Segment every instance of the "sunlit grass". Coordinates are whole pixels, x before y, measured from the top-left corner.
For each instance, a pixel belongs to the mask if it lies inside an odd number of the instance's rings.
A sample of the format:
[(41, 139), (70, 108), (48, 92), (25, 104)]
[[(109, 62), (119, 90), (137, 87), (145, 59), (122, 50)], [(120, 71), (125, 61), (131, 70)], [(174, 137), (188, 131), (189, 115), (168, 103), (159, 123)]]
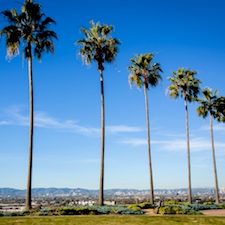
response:
[(171, 225), (187, 225), (191, 224), (204, 225), (225, 225), (225, 217), (218, 217), (196, 216), (52, 216), (50, 217), (24, 217), (0, 218), (0, 225), (43, 225), (90, 225), (94, 224), (99, 225), (141, 225), (145, 224), (158, 225), (164, 225), (162, 224)]

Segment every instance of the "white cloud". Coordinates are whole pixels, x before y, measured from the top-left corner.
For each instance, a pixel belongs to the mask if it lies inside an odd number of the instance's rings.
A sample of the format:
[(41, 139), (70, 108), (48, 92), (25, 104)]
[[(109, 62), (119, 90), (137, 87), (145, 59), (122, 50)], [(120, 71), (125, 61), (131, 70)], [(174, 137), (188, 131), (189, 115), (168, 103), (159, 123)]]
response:
[(117, 125), (119, 126), (106, 126), (106, 131), (110, 133), (114, 133), (125, 132), (140, 132), (143, 130), (139, 127), (135, 127), (122, 125)]
[(127, 139), (120, 141), (120, 143), (130, 145), (133, 147), (135, 147), (143, 145), (147, 145), (147, 139), (141, 139), (133, 138), (131, 139)]
[(8, 121), (0, 121), (0, 125), (7, 125), (12, 124)]
[[(175, 152), (186, 151), (187, 149), (186, 138), (181, 138), (179, 133), (177, 139), (173, 138), (165, 140), (165, 138), (162, 134), (162, 136), (157, 136), (158, 139), (163, 139), (163, 141), (160, 141), (152, 139), (151, 141), (151, 145), (155, 145), (159, 146), (157, 148), (164, 151), (170, 151)], [(202, 137), (200, 138), (191, 138), (190, 141), (190, 146), (191, 152), (196, 152), (211, 151), (211, 141), (206, 138)], [(121, 140), (120, 143), (132, 146), (132, 147), (136, 147), (140, 146), (147, 145), (147, 139), (141, 138), (132, 138), (128, 139)], [(215, 151), (217, 152), (217, 155), (225, 155), (225, 150), (224, 152), (225, 146), (225, 142), (218, 142), (218, 141), (214, 143), (215, 147)]]
[[(65, 132), (72, 132), (90, 136), (100, 136), (101, 129), (97, 127), (83, 126), (78, 124), (77, 121), (71, 120), (67, 120), (61, 121), (55, 118), (50, 116), (44, 112), (39, 111), (35, 111), (34, 114), (34, 126), (42, 128), (45, 128), (59, 130)], [(22, 111), (23, 111), (22, 107), (14, 106), (5, 111), (6, 117), (10, 118), (8, 120), (0, 121), (0, 125), (5, 125), (7, 124), (25, 126), (29, 126), (29, 115), (24, 115)], [(119, 125), (117, 126), (106, 126), (106, 133), (111, 134), (123, 133), (132, 132), (139, 132), (143, 130), (139, 127), (135, 127), (123, 125)]]
[[(218, 124), (220, 123), (215, 124), (213, 126), (213, 130), (214, 132), (218, 132), (225, 131), (225, 124), (223, 123)], [(210, 127), (208, 126), (204, 126), (199, 129), (201, 130), (205, 130), (209, 131), (210, 129)]]

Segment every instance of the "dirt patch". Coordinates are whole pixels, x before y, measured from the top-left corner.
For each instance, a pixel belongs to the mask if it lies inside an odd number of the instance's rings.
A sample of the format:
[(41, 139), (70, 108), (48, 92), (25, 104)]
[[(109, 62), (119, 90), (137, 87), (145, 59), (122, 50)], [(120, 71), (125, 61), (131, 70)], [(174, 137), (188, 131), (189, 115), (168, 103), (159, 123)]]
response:
[(154, 209), (143, 209), (142, 211), (146, 214), (144, 215), (153, 216), (159, 216), (159, 214), (156, 214), (154, 211)]
[(225, 218), (225, 209), (217, 209), (215, 210), (201, 210), (202, 213), (207, 216), (224, 216)]

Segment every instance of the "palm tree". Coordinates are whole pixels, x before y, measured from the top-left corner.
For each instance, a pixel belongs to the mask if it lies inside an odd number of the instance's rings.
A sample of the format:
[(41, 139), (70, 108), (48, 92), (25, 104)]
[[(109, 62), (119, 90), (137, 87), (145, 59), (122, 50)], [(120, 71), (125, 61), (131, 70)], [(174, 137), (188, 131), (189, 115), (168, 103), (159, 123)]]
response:
[(100, 172), (100, 178), (99, 201), (99, 205), (103, 205), (104, 201), (103, 191), (104, 189), (104, 169), (105, 135), (105, 114), (104, 97), (104, 93), (103, 72), (104, 68), (103, 63), (105, 62), (110, 63), (114, 61), (118, 51), (118, 46), (120, 43), (118, 39), (110, 37), (113, 30), (113, 26), (109, 25), (101, 24), (98, 21), (96, 24), (92, 21), (90, 21), (91, 26), (90, 30), (83, 27), (79, 29), (84, 35), (84, 39), (78, 40), (75, 44), (80, 44), (82, 47), (79, 52), (86, 64), (91, 64), (93, 59), (97, 64), (100, 75), (101, 97), (101, 149)]
[(4, 27), (0, 32), (0, 36), (6, 35), (7, 56), (10, 57), (16, 56), (19, 52), (20, 45), (22, 46), (24, 55), (28, 63), (29, 90), (30, 100), (30, 122), (29, 145), (28, 168), (28, 177), (26, 197), (26, 204), (25, 208), (30, 210), (31, 206), (31, 189), (32, 179), (33, 145), (33, 91), (33, 72), (32, 67), (33, 55), (37, 57), (39, 61), (41, 61), (42, 53), (45, 52), (54, 52), (53, 38), (58, 39), (54, 31), (48, 30), (48, 26), (52, 23), (56, 22), (49, 17), (46, 17), (44, 13), (41, 12), (41, 4), (35, 4), (33, 0), (26, 0), (21, 8), (21, 12), (19, 15), (15, 9), (14, 9), (1, 12), (6, 19), (9, 25)]
[(201, 82), (200, 80), (195, 78), (196, 73), (195, 71), (187, 70), (183, 69), (185, 68), (178, 68), (177, 72), (173, 72), (173, 77), (169, 77), (168, 79), (172, 84), (168, 87), (169, 93), (171, 98), (175, 99), (181, 95), (184, 99), (185, 112), (186, 120), (186, 136), (187, 148), (188, 168), (188, 202), (190, 203), (192, 202), (191, 185), (191, 174), (190, 153), (189, 134), (189, 130), (188, 111), (188, 107), (187, 102), (191, 102), (195, 100), (197, 96), (200, 91), (199, 85)]
[(217, 101), (217, 109), (219, 113), (219, 117), (217, 118), (218, 122), (225, 122), (225, 96), (222, 96), (218, 98)]
[[(213, 118), (218, 119), (218, 121), (224, 121), (224, 114), (223, 116), (224, 110), (224, 97), (222, 97), (218, 98), (217, 96), (218, 90), (217, 90), (213, 93), (212, 94), (212, 89), (208, 88), (203, 88), (205, 89), (202, 89), (203, 100), (201, 99), (197, 99), (200, 104), (200, 106), (196, 109), (198, 116), (205, 118), (209, 115), (210, 117), (210, 131), (211, 141), (212, 151), (212, 155), (214, 170), (215, 187), (216, 191), (215, 195), (216, 201), (216, 203), (219, 203), (219, 197), (218, 184), (217, 171), (216, 164), (215, 151), (214, 144), (213, 125)], [(223, 107), (223, 113), (221, 110)]]
[(130, 60), (132, 64), (132, 65), (127, 68), (131, 72), (129, 76), (129, 81), (136, 84), (139, 89), (143, 84), (144, 88), (145, 103), (146, 109), (146, 119), (148, 147), (149, 173), (150, 171), (150, 203), (153, 204), (154, 202), (154, 192), (153, 183), (152, 162), (151, 158), (150, 137), (150, 128), (149, 117), (148, 96), (147, 91), (149, 87), (149, 85), (153, 87), (157, 86), (157, 85), (162, 79), (160, 72), (162, 72), (162, 70), (159, 63), (154, 63), (153, 65), (153, 57), (154, 57), (152, 53), (147, 53), (145, 54), (135, 55), (136, 58), (131, 58)]

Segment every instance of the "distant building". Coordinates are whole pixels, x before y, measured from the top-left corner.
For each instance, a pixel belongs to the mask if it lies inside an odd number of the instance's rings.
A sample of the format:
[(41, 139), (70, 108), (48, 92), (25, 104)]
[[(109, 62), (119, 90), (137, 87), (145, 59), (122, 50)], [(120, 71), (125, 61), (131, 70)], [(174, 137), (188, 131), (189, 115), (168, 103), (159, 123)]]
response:
[(220, 189), (220, 194), (225, 194), (225, 188), (223, 187), (221, 188)]

